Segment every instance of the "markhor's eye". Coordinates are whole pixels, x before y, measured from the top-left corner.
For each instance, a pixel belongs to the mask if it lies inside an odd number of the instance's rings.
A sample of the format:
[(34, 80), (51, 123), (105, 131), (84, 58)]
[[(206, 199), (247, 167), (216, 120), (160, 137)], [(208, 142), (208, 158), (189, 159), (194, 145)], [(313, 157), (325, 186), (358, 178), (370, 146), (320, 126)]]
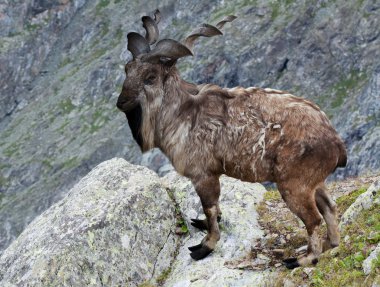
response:
[(147, 85), (152, 85), (156, 79), (156, 76), (152, 75), (150, 76), (144, 80), (144, 84)]

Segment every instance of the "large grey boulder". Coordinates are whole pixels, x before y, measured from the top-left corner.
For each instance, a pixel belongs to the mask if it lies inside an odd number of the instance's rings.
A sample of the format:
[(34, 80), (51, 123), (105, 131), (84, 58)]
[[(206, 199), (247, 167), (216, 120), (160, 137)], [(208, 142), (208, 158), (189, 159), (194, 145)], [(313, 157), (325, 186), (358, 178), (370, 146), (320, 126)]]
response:
[(238, 180), (222, 176), (221, 181), (221, 192), (220, 205), (223, 213), (221, 223), (221, 238), (214, 252), (203, 260), (195, 261), (190, 257), (188, 247), (198, 244), (206, 234), (190, 225), (191, 218), (204, 218), (200, 201), (190, 181), (174, 173), (170, 173), (163, 178), (171, 189), (184, 219), (189, 229), (190, 235), (183, 240), (177, 258), (171, 269), (171, 273), (164, 286), (186, 287), (205, 286), (260, 286), (269, 275), (268, 271), (241, 270), (227, 267), (230, 262), (249, 256), (253, 241), (264, 235), (258, 223), (258, 215), (256, 211), (256, 206), (262, 199), (266, 189), (260, 184), (244, 183)]
[(148, 280), (154, 281), (171, 263), (176, 249), (176, 237), (171, 233), (176, 223), (174, 205), (156, 174), (144, 167), (132, 165), (122, 159), (112, 159), (99, 165), (78, 183), (67, 195), (64, 199), (54, 205), (34, 220), (3, 254), (0, 260), (0, 286), (136, 286)]

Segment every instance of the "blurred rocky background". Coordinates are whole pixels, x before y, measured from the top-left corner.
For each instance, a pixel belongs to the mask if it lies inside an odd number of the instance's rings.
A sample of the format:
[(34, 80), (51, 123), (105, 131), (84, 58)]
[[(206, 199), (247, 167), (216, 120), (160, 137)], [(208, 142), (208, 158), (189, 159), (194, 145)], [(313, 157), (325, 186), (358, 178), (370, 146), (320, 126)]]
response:
[(210, 82), (229, 87), (238, 85), (268, 87), (287, 90), (296, 95), (313, 100), (323, 108), (346, 143), (349, 154), (348, 167), (338, 170), (332, 179), (336, 179), (378, 172), (380, 168), (380, 4), (379, 0), (319, 1), (293, 0), (275, 1), (254, 0), (222, 1), (159, 1), (135, 1), (113, 0), (0, 0), (0, 254), (34, 218), (63, 197), (75, 183), (99, 163), (116, 156), (121, 157), (132, 163), (146, 165), (163, 176), (172, 168), (157, 150), (142, 156), (132, 138), (124, 115), (116, 110), (115, 104), (124, 78), (124, 64), (132, 57), (127, 50), (126, 34), (131, 31), (143, 32), (140, 17), (158, 8), (162, 11), (163, 18), (160, 24), (161, 36), (181, 40), (197, 25), (206, 22), (213, 24), (228, 14), (236, 14), (238, 19), (224, 27), (224, 36), (199, 41), (195, 48), (196, 57), (180, 59), (178, 66), (184, 79), (197, 83)]

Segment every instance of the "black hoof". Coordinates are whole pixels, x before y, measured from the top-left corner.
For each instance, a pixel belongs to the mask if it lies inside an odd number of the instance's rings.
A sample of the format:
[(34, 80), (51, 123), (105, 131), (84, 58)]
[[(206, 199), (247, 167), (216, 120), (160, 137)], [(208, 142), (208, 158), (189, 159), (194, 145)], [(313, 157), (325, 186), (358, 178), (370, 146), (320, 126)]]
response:
[(300, 266), (298, 262), (297, 258), (288, 258), (284, 260), (283, 261), (283, 262), (288, 269), (292, 269), (296, 268)]
[(195, 219), (191, 219), (191, 225), (201, 230), (207, 230), (208, 228), (207, 223), (205, 219), (203, 220)]
[(189, 247), (189, 250), (193, 252), (190, 253), (190, 255), (194, 260), (199, 260), (204, 258), (208, 256), (208, 255), (214, 250), (204, 245), (200, 244), (192, 247)]
[(202, 243), (199, 244), (194, 246), (189, 247), (187, 248), (191, 251), (194, 251), (201, 248), (202, 247)]

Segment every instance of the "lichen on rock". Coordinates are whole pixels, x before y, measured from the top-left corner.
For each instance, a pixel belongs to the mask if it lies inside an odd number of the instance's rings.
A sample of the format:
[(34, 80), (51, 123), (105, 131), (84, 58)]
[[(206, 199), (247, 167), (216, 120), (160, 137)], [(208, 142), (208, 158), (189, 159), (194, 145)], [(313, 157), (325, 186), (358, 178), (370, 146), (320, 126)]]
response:
[(78, 183), (67, 195), (64, 199), (54, 205), (34, 220), (3, 254), (0, 260), (0, 286), (11, 284), (19, 286), (135, 286), (147, 280), (155, 280), (164, 269), (168, 268), (175, 252), (177, 237), (171, 232), (175, 225), (174, 206), (158, 176), (146, 168), (132, 165), (122, 159), (112, 159), (99, 165)]

